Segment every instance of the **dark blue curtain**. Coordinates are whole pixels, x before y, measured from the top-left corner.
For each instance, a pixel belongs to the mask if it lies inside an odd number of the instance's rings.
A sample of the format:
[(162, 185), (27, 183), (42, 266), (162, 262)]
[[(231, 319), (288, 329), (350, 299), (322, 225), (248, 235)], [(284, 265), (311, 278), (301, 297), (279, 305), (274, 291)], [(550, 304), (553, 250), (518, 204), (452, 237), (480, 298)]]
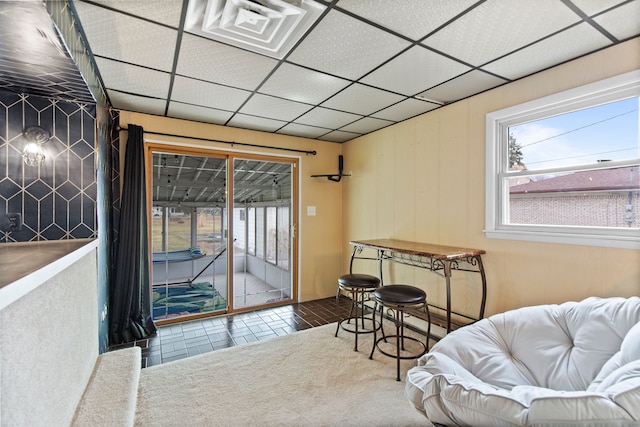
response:
[(120, 214), (117, 254), (115, 265), (115, 279), (110, 290), (110, 345), (119, 344), (144, 338), (155, 333), (156, 329), (151, 316), (149, 258), (147, 225), (144, 145), (143, 140), (143, 127), (128, 124), (128, 138), (126, 148)]

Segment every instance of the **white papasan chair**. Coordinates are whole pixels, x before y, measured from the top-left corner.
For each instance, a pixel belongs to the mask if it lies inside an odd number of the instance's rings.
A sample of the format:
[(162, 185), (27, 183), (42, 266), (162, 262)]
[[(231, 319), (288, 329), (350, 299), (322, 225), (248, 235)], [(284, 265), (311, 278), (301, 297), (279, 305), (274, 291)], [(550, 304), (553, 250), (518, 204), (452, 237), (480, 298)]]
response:
[(640, 298), (591, 298), (578, 302), (569, 302), (558, 305), (540, 305), (513, 310), (484, 319), (450, 333), (437, 343), (407, 374), (405, 393), (414, 405), (434, 424), (477, 426), (640, 426)]

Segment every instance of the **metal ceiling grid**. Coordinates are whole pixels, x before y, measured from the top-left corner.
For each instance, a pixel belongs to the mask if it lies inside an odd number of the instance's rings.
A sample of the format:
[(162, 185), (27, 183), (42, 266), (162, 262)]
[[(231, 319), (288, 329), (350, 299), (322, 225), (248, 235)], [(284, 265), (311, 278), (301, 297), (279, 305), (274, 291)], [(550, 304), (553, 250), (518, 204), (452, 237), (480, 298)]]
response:
[[(523, 0), (317, 0), (323, 11), (311, 29), (285, 54), (265, 55), (202, 36), (202, 31), (188, 31), (187, 16), (191, 1), (204, 5), (207, 0), (160, 1), (152, 3), (141, 0), (72, 0), (70, 4), (78, 17), (111, 104), (117, 109), (337, 142), (343, 142), (562, 63), (640, 35), (640, 0), (545, 0), (539, 3)], [(17, 80), (24, 92), (62, 96), (68, 86), (44, 64), (23, 65), (29, 55), (10, 53), (25, 48), (25, 37), (43, 27), (41, 22), (26, 21), (21, 27), (2, 25), (0, 86), (14, 91)], [(274, 4), (294, 8), (307, 0), (225, 0), (241, 10), (242, 19), (235, 22), (245, 32), (269, 22), (264, 16), (278, 17)], [(39, 0), (1, 1), (0, 19), (22, 22), (28, 7), (43, 7)], [(227, 7), (223, 0), (209, 0), (216, 7)]]

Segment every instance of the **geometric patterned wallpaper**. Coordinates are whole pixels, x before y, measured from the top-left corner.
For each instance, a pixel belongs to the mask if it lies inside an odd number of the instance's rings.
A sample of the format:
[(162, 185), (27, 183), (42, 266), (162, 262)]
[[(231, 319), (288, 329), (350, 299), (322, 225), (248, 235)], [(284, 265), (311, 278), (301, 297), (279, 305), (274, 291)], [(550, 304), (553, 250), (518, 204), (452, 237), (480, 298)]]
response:
[[(96, 200), (97, 196), (95, 130), (96, 108), (94, 104), (80, 104), (0, 90), (0, 202), (0, 242), (11, 242), (84, 238), (97, 238)], [(47, 157), (41, 166), (27, 166), (20, 157), (25, 145), (22, 135), (23, 128), (31, 125), (38, 125), (51, 133), (51, 139), (42, 146)], [(21, 231), (6, 232), (4, 224), (6, 213), (21, 213), (23, 223)]]
[[(108, 302), (112, 260), (111, 196), (109, 184), (111, 180), (111, 121), (108, 98), (100, 80), (95, 62), (78, 23), (71, 0), (46, 0), (42, 1), (3, 2), (2, 8), (6, 13), (0, 20), (0, 44), (5, 46), (0, 64), (0, 242), (70, 239), (88, 237), (98, 239), (98, 312), (102, 313)], [(44, 165), (35, 168), (25, 166), (19, 156), (25, 146), (20, 137), (24, 126), (38, 124), (51, 132), (53, 138), (43, 147), (48, 153)], [(23, 217), (22, 231), (6, 233), (3, 226), (7, 212), (21, 213)], [(109, 312), (106, 319), (98, 318), (99, 352), (107, 352)]]

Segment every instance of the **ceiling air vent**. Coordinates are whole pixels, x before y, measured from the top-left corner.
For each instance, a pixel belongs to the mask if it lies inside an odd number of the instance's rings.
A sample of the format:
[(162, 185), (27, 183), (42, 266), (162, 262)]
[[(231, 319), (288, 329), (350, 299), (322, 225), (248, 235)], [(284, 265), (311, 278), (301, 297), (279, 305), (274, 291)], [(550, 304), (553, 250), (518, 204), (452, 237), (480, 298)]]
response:
[(310, 0), (190, 0), (187, 13), (186, 30), (196, 34), (279, 59), (283, 58), (286, 54), (320, 16), (326, 7)]

